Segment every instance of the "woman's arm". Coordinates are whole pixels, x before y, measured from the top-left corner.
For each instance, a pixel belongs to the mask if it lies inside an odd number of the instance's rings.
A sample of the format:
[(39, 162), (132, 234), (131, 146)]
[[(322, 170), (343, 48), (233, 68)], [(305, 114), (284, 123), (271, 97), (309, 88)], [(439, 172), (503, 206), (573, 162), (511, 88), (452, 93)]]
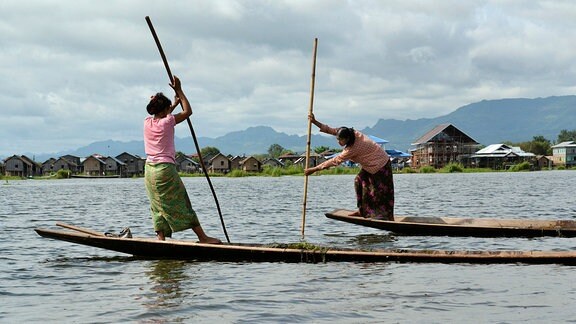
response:
[(191, 106), (185, 94), (182, 89), (180, 80), (174, 75), (174, 81), (170, 86), (174, 89), (176, 97), (173, 104), (170, 109), (170, 114), (178, 104), (181, 104), (183, 111), (174, 114), (175, 119), (175, 123), (177, 124), (187, 119), (192, 113)]
[(319, 128), (321, 128), (322, 125), (323, 124), (315, 119), (315, 116), (312, 112), (309, 116), (310, 121)]

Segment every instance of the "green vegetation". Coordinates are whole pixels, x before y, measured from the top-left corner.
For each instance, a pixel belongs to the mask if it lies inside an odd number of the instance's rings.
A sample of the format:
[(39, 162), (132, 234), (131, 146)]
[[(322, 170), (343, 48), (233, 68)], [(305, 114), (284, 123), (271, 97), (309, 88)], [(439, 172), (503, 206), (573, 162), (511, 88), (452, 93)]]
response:
[(282, 155), (286, 153), (286, 151), (281, 145), (277, 144), (272, 144), (267, 151), (269, 156), (273, 158), (277, 158)]
[(565, 129), (562, 129), (557, 138), (557, 143), (559, 143), (569, 141), (576, 141), (576, 129), (569, 131)]
[(425, 166), (421, 168), (420, 167), (419, 173), (435, 173), (436, 171), (436, 169), (434, 167), (430, 166)]
[(402, 168), (403, 169), (397, 171), (396, 173), (406, 173), (404, 174), (418, 173), (418, 171), (414, 169), (413, 169), (410, 167), (406, 167)]
[(508, 170), (512, 172), (525, 171), (530, 171), (532, 167), (531, 166), (529, 162), (523, 162), (513, 166)]
[(552, 155), (552, 145), (551, 141), (547, 139), (540, 135), (537, 136), (534, 136), (532, 141), (523, 142), (515, 143), (507, 141), (507, 142), (502, 143), (511, 146), (515, 146), (520, 147), (523, 151), (528, 152), (534, 153), (536, 155)]
[(259, 173), (247, 172), (243, 170), (236, 169), (226, 174), (226, 177), (240, 177), (255, 176), (259, 175)]
[(294, 243), (273, 243), (266, 246), (273, 248), (293, 249), (297, 249), (311, 251), (324, 251), (324, 252), (328, 250), (328, 248), (326, 247), (319, 246), (314, 244), (303, 241), (302, 242)]
[(290, 166), (282, 168), (283, 167), (275, 167), (265, 166), (262, 172), (261, 171), (261, 175), (268, 176), (279, 176), (296, 175), (303, 174), (304, 171), (302, 167), (297, 165), (290, 165)]
[(71, 174), (71, 172), (70, 170), (60, 169), (62, 170), (58, 170), (55, 175), (54, 178), (59, 179), (63, 179), (70, 178)]
[(14, 176), (10, 176), (0, 175), (0, 180), (5, 180), (7, 185), (8, 181), (9, 180), (20, 180), (24, 179), (22, 177)]
[(442, 168), (441, 172), (445, 172), (452, 173), (458, 172), (460, 173), (464, 171), (464, 167), (462, 164), (458, 163), (450, 163), (443, 168)]

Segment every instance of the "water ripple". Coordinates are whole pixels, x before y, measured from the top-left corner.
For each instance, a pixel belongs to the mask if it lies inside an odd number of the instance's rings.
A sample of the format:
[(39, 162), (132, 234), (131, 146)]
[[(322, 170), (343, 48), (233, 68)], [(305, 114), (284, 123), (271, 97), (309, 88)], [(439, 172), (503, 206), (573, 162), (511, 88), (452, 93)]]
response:
[[(203, 323), (292, 322), (297, 323), (466, 322), (472, 319), (479, 322), (564, 322), (573, 317), (572, 306), (576, 301), (574, 267), (556, 265), (498, 265), (373, 263), (313, 264), (228, 262), (195, 262), (139, 259), (104, 250), (41, 238), (32, 230), (37, 227), (52, 227), (59, 221), (104, 231), (117, 231), (128, 225), (136, 236), (153, 236), (143, 179), (71, 180), (14, 181), (0, 187), (0, 219), (5, 237), (0, 243), (0, 322), (132, 322), (151, 323), (186, 322)], [(467, 174), (420, 174), (395, 176), (396, 214), (432, 216), (562, 219), (576, 219), (573, 197), (567, 186), (576, 179), (576, 171), (552, 172)], [(364, 248), (474, 250), (575, 250), (576, 244), (572, 238), (461, 238), (393, 235), (386, 232), (330, 220), (323, 214), (335, 208), (355, 209), (353, 176), (312, 176), (309, 180), (306, 220), (306, 241), (328, 246)], [(300, 242), (303, 177), (264, 178), (213, 179), (229, 234), (233, 242), (257, 243)], [(208, 186), (204, 178), (185, 178), (184, 182), (203, 226), (209, 234), (223, 238), (220, 221)], [(191, 230), (174, 234), (176, 238), (196, 240)]]

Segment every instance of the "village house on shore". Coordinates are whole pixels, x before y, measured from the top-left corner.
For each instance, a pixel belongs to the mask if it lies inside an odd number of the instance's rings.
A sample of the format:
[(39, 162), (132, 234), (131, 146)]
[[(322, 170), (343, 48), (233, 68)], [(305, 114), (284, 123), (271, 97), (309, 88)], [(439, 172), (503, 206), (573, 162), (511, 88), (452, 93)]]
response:
[[(416, 140), (409, 154), (394, 150), (386, 150), (391, 157), (395, 166), (400, 167), (407, 165), (417, 169), (428, 166), (439, 169), (451, 163), (460, 163), (465, 167), (505, 169), (522, 162), (528, 162), (534, 170), (554, 166), (576, 167), (576, 142), (570, 141), (552, 145), (553, 156), (539, 156), (505, 144), (492, 144), (480, 149), (481, 144), (452, 124), (443, 124), (435, 127)], [(22, 155), (14, 155), (0, 162), (0, 173), (9, 176), (27, 177), (52, 175), (60, 170), (68, 170), (72, 175), (102, 177), (138, 177), (144, 175), (145, 158), (128, 152), (124, 152), (116, 156), (104, 156), (96, 153), (84, 158), (68, 155), (49, 159), (41, 163)], [(218, 153), (210, 156), (203, 156), (203, 163), (210, 173), (226, 173), (236, 170), (259, 173), (266, 167), (277, 167), (281, 168), (291, 165), (305, 166), (305, 154), (285, 154), (277, 158), (267, 158), (261, 161), (253, 156), (234, 156)], [(199, 162), (197, 153), (191, 155), (179, 155), (176, 160), (176, 165), (179, 172), (188, 173), (202, 172), (202, 163)], [(334, 156), (337, 152), (327, 151), (320, 154), (311, 153), (309, 157), (309, 166), (314, 166)], [(387, 141), (374, 137), (383, 146)]]

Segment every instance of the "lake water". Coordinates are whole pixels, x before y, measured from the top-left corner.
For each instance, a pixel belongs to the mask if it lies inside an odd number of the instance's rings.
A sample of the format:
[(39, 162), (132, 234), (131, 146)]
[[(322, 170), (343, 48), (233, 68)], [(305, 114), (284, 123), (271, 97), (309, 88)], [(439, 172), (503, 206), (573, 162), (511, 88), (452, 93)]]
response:
[[(58, 221), (103, 231), (119, 231), (128, 225), (135, 236), (153, 236), (143, 179), (117, 179), (99, 180), (72, 179), (41, 181), (3, 181), (0, 185), (0, 323), (41, 322), (84, 323), (134, 322), (139, 323), (252, 323), (257, 322), (358, 323), (535, 322), (576, 322), (576, 268), (571, 266), (510, 264), (498, 265), (391, 263), (338, 263), (316, 264), (201, 262), (158, 260), (139, 260), (122, 254), (40, 237), (32, 230), (37, 227), (54, 228)], [(397, 215), (555, 219), (576, 219), (576, 206), (573, 189), (576, 182), (576, 171), (548, 171), (523, 173), (425, 174), (395, 174)], [(305, 238), (310, 243), (341, 247), (365, 248), (472, 250), (572, 250), (576, 248), (576, 238), (470, 238), (393, 236), (387, 232), (334, 221), (324, 217), (324, 213), (336, 208), (355, 209), (353, 175), (313, 176), (309, 178)], [(231, 241), (238, 243), (291, 243), (300, 241), (304, 177), (212, 178)], [(184, 178), (194, 206), (207, 233), (225, 240), (210, 190), (204, 178)], [(175, 239), (196, 239), (192, 231), (175, 233)]]

